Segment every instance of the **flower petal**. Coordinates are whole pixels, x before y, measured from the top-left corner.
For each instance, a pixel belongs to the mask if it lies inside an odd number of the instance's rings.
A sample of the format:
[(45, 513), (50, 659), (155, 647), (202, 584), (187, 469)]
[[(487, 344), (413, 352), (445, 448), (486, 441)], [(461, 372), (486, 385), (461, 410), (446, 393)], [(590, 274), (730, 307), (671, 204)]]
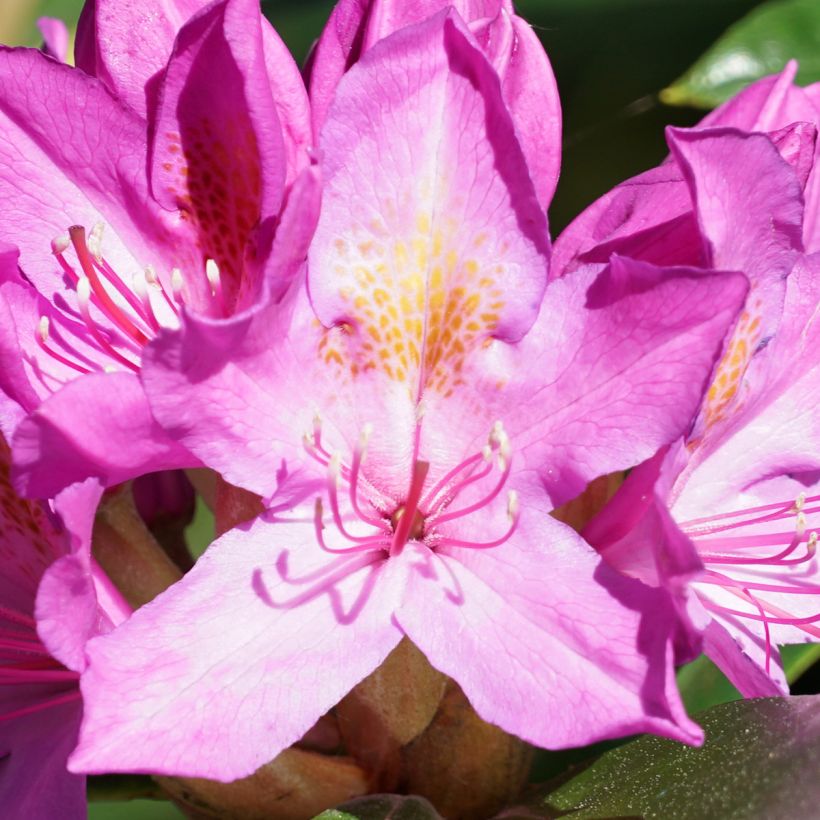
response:
[(402, 28), (418, 24), (451, 6), (468, 26), (501, 79), (503, 96), (514, 122), (541, 205), (546, 209), (554, 192), (560, 166), (561, 134), (561, 110), (554, 75), (543, 47), (529, 24), (515, 14), (512, 3), (507, 0), (458, 0), (450, 4), (442, 0), (424, 0), (411, 3), (384, 0), (374, 3), (364, 3), (359, 0), (341, 0), (335, 7), (311, 57), (310, 70), (310, 91), (315, 128), (318, 133), (324, 123), (338, 84), (344, 73), (374, 45)]
[[(515, 469), (529, 471), (530, 479), (547, 491), (556, 507), (579, 495), (593, 478), (639, 464), (689, 429), (726, 333), (746, 294), (746, 282), (740, 274), (712, 274), (685, 268), (660, 268), (615, 256), (602, 274), (581, 270), (549, 284), (536, 325), (517, 346), (494, 341), (471, 360), (462, 392), (441, 400), (431, 395), (426, 399), (424, 451), (455, 464), (484, 444), (490, 425), (499, 418), (511, 439)], [(458, 406), (458, 425), (451, 423)]]
[[(446, 555), (427, 556), (428, 571), (411, 574), (405, 603), (396, 614), (398, 622), (436, 668), (457, 680), (477, 712), (484, 719), (541, 747), (560, 748), (646, 730), (696, 744), (703, 734), (686, 716), (676, 690), (670, 636), (676, 620), (666, 594), (610, 570), (573, 531), (524, 501), (518, 532), (503, 546), (487, 550), (445, 549)], [(489, 523), (475, 519), (473, 528), (479, 531)], [(418, 546), (418, 563), (425, 557)]]
[[(323, 553), (316, 544), (312, 525), (258, 521), (234, 530), (215, 542), (185, 577), (108, 636), (93, 640), (88, 647), (89, 667), (81, 682), (86, 706), (80, 744), (71, 761), (72, 771), (143, 771), (230, 780), (250, 774), (304, 734), (330, 708), (385, 658), (403, 636), (391, 619), (403, 590), (404, 563), (382, 561), (331, 582), (340, 558)], [(325, 579), (301, 580), (304, 576), (325, 571)]]
[[(82, 710), (79, 694), (75, 700), (46, 708), (31, 714), (13, 720), (0, 722), (0, 758), (4, 759), (0, 773), (0, 802), (7, 817), (36, 819), (59, 817), (68, 820), (83, 820), (87, 817), (86, 778), (66, 771), (66, 761), (75, 744)], [(27, 699), (9, 710), (31, 705), (31, 691)], [(48, 692), (39, 694), (41, 699), (49, 697)]]
[[(254, 248), (247, 249), (255, 225), (278, 215), (284, 194), (286, 158), (282, 129), (269, 80), (263, 43), (263, 19), (256, 0), (225, 0), (210, 6), (183, 26), (162, 79), (159, 104), (152, 118), (151, 186), (158, 203), (169, 209), (181, 208), (194, 223), (204, 257), (217, 262), (229, 308), (245, 297), (245, 292), (255, 293), (257, 283), (246, 281), (243, 275), (246, 250), (254, 258)], [(210, 285), (203, 275), (196, 280), (204, 294)]]
[(325, 187), (319, 223), (309, 256), (308, 283), (313, 306), (324, 326), (349, 325), (352, 330), (342, 366), (353, 373), (377, 369), (418, 398), (425, 390), (443, 393), (458, 388), (461, 364), (490, 335), (509, 340), (520, 339), (534, 320), (545, 282), (548, 256), (546, 221), (536, 198), (496, 74), (456, 17), (451, 12), (402, 30), (376, 44), (342, 78), (322, 133)]
[(91, 477), (99, 478), (107, 487), (146, 472), (196, 465), (196, 459), (168, 436), (153, 419), (140, 382), (135, 375), (123, 373), (100, 373), (80, 376), (47, 399), (17, 427), (13, 440), (15, 486), (26, 495), (52, 496), (72, 483)]
[[(20, 248), (20, 264), (29, 280), (47, 297), (63, 288), (64, 273), (53, 254), (51, 242), (76, 223), (90, 228), (101, 220), (109, 226), (104, 245), (104, 255), (115, 270), (134, 272), (149, 264), (182, 264), (166, 258), (176, 230), (170, 217), (150, 200), (145, 177), (146, 127), (135, 114), (113, 99), (98, 81), (73, 68), (58, 63), (31, 49), (3, 49), (0, 53), (0, 127), (4, 135), (0, 151), (0, 198), (15, 204), (0, 215), (0, 234)], [(174, 248), (174, 254), (184, 257), (186, 247)]]

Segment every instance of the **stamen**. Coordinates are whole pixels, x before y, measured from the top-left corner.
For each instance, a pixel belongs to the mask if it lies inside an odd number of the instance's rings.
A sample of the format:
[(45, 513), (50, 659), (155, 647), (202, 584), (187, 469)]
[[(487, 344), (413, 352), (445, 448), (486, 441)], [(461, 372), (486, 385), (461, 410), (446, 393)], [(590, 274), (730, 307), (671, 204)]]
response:
[(71, 701), (80, 700), (81, 696), (79, 688), (77, 688), (63, 695), (42, 700), (30, 706), (26, 707), (4, 714), (0, 715), (0, 722), (2, 722), (38, 712)]
[(361, 508), (358, 498), (358, 487), (360, 470), (366, 451), (369, 439), (372, 434), (372, 425), (368, 423), (364, 426), (355, 450), (349, 478), (349, 495), (352, 507), (357, 516), (362, 520), (388, 532), (390, 527), (384, 520), (375, 518), (365, 513)]
[(220, 271), (218, 265), (214, 260), (210, 258), (206, 260), (205, 267), (206, 277), (210, 286), (212, 296), (222, 305), (223, 296)]
[(81, 315), (89, 331), (97, 343), (106, 353), (129, 369), (138, 372), (139, 366), (127, 358), (114, 348), (105, 338), (99, 330), (89, 311), (90, 287), (88, 278), (81, 278), (77, 285), (78, 306)]
[(314, 515), (314, 528), (318, 544), (323, 551), (334, 554), (347, 554), (366, 551), (375, 549), (384, 548), (384, 538), (379, 536), (372, 537), (364, 540), (359, 545), (340, 548), (332, 548), (327, 545), (324, 539), (323, 506), (320, 497), (315, 500)]
[(47, 344), (49, 338), (50, 326), (50, 321), (48, 317), (42, 316), (39, 321), (36, 333), (36, 339), (39, 346), (44, 352), (56, 361), (82, 374), (92, 373), (91, 369), (76, 363), (65, 357)]
[(332, 457), (328, 466), (328, 479), (327, 483), (330, 506), (332, 515), (337, 528), (344, 537), (351, 541), (362, 543), (371, 541), (373, 536), (356, 536), (348, 532), (343, 523), (338, 502), (338, 487), (341, 468), (341, 462), (340, 457), (337, 452)]
[(520, 515), (518, 497), (515, 491), (508, 492), (508, 503), (507, 514), (511, 524), (506, 533), (499, 538), (489, 542), (475, 542), (447, 537), (443, 537), (438, 544), (441, 546), (458, 547), (473, 549), (488, 549), (498, 547), (510, 539), (516, 530), (520, 519)]
[(85, 229), (81, 226), (74, 225), (69, 230), (69, 234), (82, 270), (86, 276), (103, 312), (125, 333), (129, 336), (142, 348), (148, 341), (147, 336), (139, 330), (123, 311), (113, 300), (100, 281), (95, 268), (92, 257), (85, 240)]

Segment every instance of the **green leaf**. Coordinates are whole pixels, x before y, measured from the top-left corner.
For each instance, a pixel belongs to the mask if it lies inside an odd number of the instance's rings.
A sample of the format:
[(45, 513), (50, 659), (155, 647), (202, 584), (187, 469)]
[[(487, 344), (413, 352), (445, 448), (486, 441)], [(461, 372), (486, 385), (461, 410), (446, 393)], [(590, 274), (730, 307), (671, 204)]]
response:
[(350, 801), (335, 809), (326, 811), (317, 816), (314, 820), (441, 820), (440, 816), (426, 798), (415, 796), (383, 795), (371, 795)]
[(718, 817), (724, 820), (765, 817), (815, 817), (820, 796), (820, 780), (817, 776), (817, 751), (820, 746), (820, 695), (738, 701), (717, 706), (700, 717), (708, 739), (702, 749), (691, 748), (669, 740), (646, 736), (609, 752), (574, 778), (544, 793), (525, 807), (505, 811), (501, 818), (566, 816), (574, 818), (642, 817), (674, 817), (678, 820), (700, 820), (705, 817)]
[(772, 0), (755, 9), (727, 30), (718, 40), (682, 77), (661, 92), (660, 97), (665, 104), (709, 108), (716, 107), (753, 81), (781, 70), (790, 59), (798, 59), (800, 67), (797, 79), (801, 85), (820, 80), (820, 2), (816, 0)]

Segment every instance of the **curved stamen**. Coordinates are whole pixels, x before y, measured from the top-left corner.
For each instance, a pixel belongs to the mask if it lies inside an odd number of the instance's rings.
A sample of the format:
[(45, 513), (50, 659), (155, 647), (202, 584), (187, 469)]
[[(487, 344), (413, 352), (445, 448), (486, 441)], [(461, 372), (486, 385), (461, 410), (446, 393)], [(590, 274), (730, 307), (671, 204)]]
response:
[(75, 672), (65, 669), (40, 669), (18, 668), (14, 666), (2, 666), (0, 670), (0, 685), (19, 685), (23, 683), (37, 684), (57, 681), (78, 680), (79, 676)]
[(384, 537), (376, 536), (364, 540), (356, 546), (350, 546), (342, 548), (332, 548), (327, 545), (324, 539), (323, 530), (324, 530), (323, 513), (321, 498), (317, 498), (315, 503), (314, 526), (315, 534), (319, 545), (322, 550), (334, 554), (348, 554), (370, 550), (384, 546)]
[(91, 288), (99, 301), (101, 309), (116, 326), (129, 336), (141, 347), (148, 343), (148, 338), (113, 300), (99, 279), (92, 256), (86, 243), (85, 230), (82, 226), (75, 225), (69, 228), (69, 235), (77, 256), (81, 268), (88, 280)]
[(475, 454), (469, 457), (453, 468), (441, 479), (437, 482), (434, 486), (423, 498), (420, 503), (420, 507), (427, 509), (431, 506), (437, 495), (461, 472), (470, 468), (474, 468), (480, 461), (486, 457), (483, 451)]
[(61, 364), (70, 368), (82, 374), (88, 374), (92, 372), (91, 369), (77, 363), (73, 362), (48, 345), (48, 341), (50, 333), (50, 319), (46, 316), (41, 316), (35, 335), (38, 346), (48, 355), (53, 359)]
[(509, 540), (517, 529), (520, 517), (518, 500), (516, 491), (510, 491), (508, 498), (508, 516), (511, 523), (509, 528), (506, 533), (499, 538), (489, 542), (475, 542), (451, 538), (446, 536), (441, 538), (438, 545), (476, 549), (488, 549), (497, 547)]
[[(704, 563), (746, 565), (775, 565), (786, 566), (804, 563), (813, 559), (816, 553), (817, 533), (813, 531), (806, 540), (806, 554), (797, 558), (788, 558), (804, 540), (805, 528), (805, 519), (800, 513), (798, 517), (798, 523), (795, 534), (786, 548), (776, 555), (759, 558), (754, 558), (745, 556), (719, 555), (698, 552)], [(784, 533), (783, 536), (788, 537), (789, 533)]]
[(506, 461), (501, 477), (488, 495), (472, 504), (466, 507), (436, 516), (430, 523), (436, 525), (463, 517), (483, 508), (492, 502), (501, 492), (506, 484), (510, 471), (510, 462)]
[(370, 435), (372, 434), (372, 425), (365, 424), (354, 452), (353, 462), (350, 469), (349, 486), (349, 495), (352, 507), (357, 516), (362, 520), (389, 533), (389, 526), (385, 521), (366, 514), (361, 508), (358, 498), (358, 488), (360, 472)]
[(332, 515), (336, 526), (340, 533), (346, 538), (351, 541), (361, 543), (370, 541), (373, 536), (356, 536), (347, 531), (342, 520), (341, 514), (338, 501), (338, 491), (339, 477), (341, 468), (340, 463), (340, 458), (338, 454), (334, 454), (328, 467), (328, 478), (327, 485), (329, 502)]
[(90, 314), (89, 307), (90, 286), (87, 279), (81, 278), (77, 286), (77, 293), (79, 310), (84, 322), (92, 336), (103, 351), (121, 364), (135, 372), (139, 371), (139, 366), (117, 351), (105, 338), (98, 328), (96, 323)]
[(811, 512), (804, 509), (804, 503), (820, 501), (820, 495), (807, 497), (802, 493), (793, 501), (772, 503), (685, 521), (680, 523), (680, 527), (690, 535), (709, 534), (710, 530), (699, 530), (698, 525), (746, 516), (760, 512), (774, 511), (771, 516), (766, 516), (751, 519), (745, 518), (736, 524), (726, 526), (730, 527), (743, 526), (783, 517), (790, 517), (800, 512)]

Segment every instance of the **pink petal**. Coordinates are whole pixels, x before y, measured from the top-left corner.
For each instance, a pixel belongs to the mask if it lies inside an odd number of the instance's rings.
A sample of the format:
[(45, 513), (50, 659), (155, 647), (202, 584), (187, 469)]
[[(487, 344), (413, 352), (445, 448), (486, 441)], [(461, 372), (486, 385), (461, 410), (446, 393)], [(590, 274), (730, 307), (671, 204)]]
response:
[(803, 213), (801, 188), (793, 169), (787, 164), (766, 136), (722, 129), (715, 131), (685, 131), (669, 129), (670, 145), (690, 187), (702, 233), (707, 244), (710, 265), (718, 269), (743, 271), (764, 300), (770, 298), (782, 304), (785, 276), (794, 264), (795, 251), (802, 250), (801, 234)]
[(45, 400), (16, 430), (13, 441), (16, 487), (25, 494), (51, 496), (70, 484), (91, 477), (99, 478), (107, 487), (145, 472), (194, 465), (197, 461), (161, 429), (151, 415), (143, 390), (136, 376), (124, 373), (99, 373), (79, 377)]
[[(532, 480), (547, 491), (556, 507), (578, 495), (594, 477), (639, 464), (688, 430), (726, 333), (743, 301), (747, 285), (740, 274), (709, 274), (684, 268), (661, 268), (616, 257), (601, 275), (582, 270), (549, 284), (536, 325), (520, 344), (507, 346), (495, 341), (475, 355), (465, 373), (465, 387), (450, 398), (426, 397), (425, 447), (432, 453), (450, 453), (452, 464), (481, 447), (494, 420), (502, 419), (510, 437), (517, 469), (528, 469)], [(451, 424), (455, 407), (460, 407), (458, 426)]]
[[(686, 716), (676, 691), (670, 635), (676, 621), (664, 593), (610, 571), (574, 532), (524, 500), (518, 533), (501, 547), (488, 550), (446, 549), (447, 554), (426, 559), (427, 569), (411, 574), (405, 603), (395, 617), (435, 667), (456, 679), (481, 717), (526, 740), (550, 748), (581, 745), (605, 738), (647, 731), (699, 744), (703, 734)], [(477, 519), (470, 523), (480, 534), (488, 522)], [(422, 547), (415, 547), (420, 568), (424, 559)]]
[[(276, 490), (280, 470), (305, 472), (304, 462), (313, 468), (305, 474), (306, 481), (323, 480), (327, 472), (307, 456), (302, 436), (312, 433), (317, 415), (322, 420), (324, 443), (348, 458), (367, 423), (375, 424), (368, 450), (367, 471), (378, 477), (383, 492), (404, 493), (412, 459), (412, 443), (416, 422), (415, 407), (404, 385), (364, 374), (354, 380), (322, 350), (337, 349), (345, 353), (346, 335), (342, 332), (326, 334), (313, 315), (302, 280), (281, 304), (261, 305), (228, 322), (218, 322), (187, 315), (182, 333), (165, 333), (145, 351), (142, 375), (153, 413), (172, 436), (231, 482), (267, 497)], [(271, 448), (275, 442), (277, 457), (272, 459)]]
[[(309, 256), (309, 291), (316, 313), (325, 326), (353, 325), (347, 352), (359, 371), (376, 370), (419, 395), (426, 390), (444, 393), (458, 386), (457, 369), (489, 334), (505, 340), (519, 340), (534, 320), (545, 282), (548, 253), (546, 226), (495, 73), (452, 14), (441, 14), (418, 26), (407, 28), (376, 44), (342, 79), (322, 133), (324, 188), (322, 211)], [(449, 317), (458, 315), (463, 324), (450, 323)]]
[[(158, 203), (169, 209), (181, 208), (194, 223), (203, 256), (218, 263), (228, 311), (247, 294), (255, 294), (257, 284), (243, 278), (246, 249), (254, 256), (253, 248), (247, 247), (257, 223), (278, 215), (284, 192), (286, 161), (282, 132), (268, 79), (263, 51), (262, 18), (256, 0), (225, 0), (207, 8), (183, 26), (162, 79), (159, 104), (152, 120), (151, 186)], [(203, 301), (211, 287), (204, 276), (196, 280)]]
[(146, 114), (148, 83), (164, 66), (170, 54), (175, 36), (185, 22), (208, 4), (207, 0), (149, 0), (145, 2), (123, 4), (109, 0), (90, 0), (85, 5), (77, 31), (75, 48), (77, 65), (86, 72), (101, 79), (117, 96), (144, 118)]
[[(88, 644), (89, 667), (81, 681), (86, 705), (80, 744), (71, 761), (72, 771), (142, 771), (230, 780), (247, 775), (301, 737), (313, 723), (384, 659), (402, 637), (391, 617), (400, 600), (406, 571), (404, 561), (383, 563), (359, 571), (300, 604), (297, 599), (317, 583), (294, 580), (327, 567), (339, 557), (326, 555), (315, 543), (312, 525), (258, 522), (247, 528), (235, 529), (214, 543), (185, 578), (138, 612), (118, 630)], [(285, 580), (282, 555), (289, 556), (289, 580)]]
[(768, 673), (764, 670), (765, 648), (759, 637), (750, 635), (746, 629), (747, 623), (740, 626), (734, 625), (731, 632), (716, 619), (709, 625), (704, 634), (704, 652), (721, 670), (745, 698), (787, 696), (789, 689), (778, 653), (774, 651), (771, 667)]
[[(175, 228), (148, 195), (145, 177), (145, 125), (131, 112), (112, 99), (101, 84), (80, 71), (56, 62), (31, 49), (9, 49), (0, 54), (0, 128), (5, 135), (0, 150), (0, 198), (14, 202), (14, 207), (5, 209), (0, 222), (3, 236), (20, 248), (20, 265), (31, 282), (47, 297), (63, 289), (63, 273), (52, 252), (51, 241), (66, 234), (69, 225), (80, 224), (90, 228), (100, 220), (107, 225), (104, 248), (106, 258), (116, 270), (134, 272), (152, 263), (162, 267)], [(182, 248), (174, 248), (175, 258)]]
[[(86, 778), (67, 772), (66, 761), (75, 744), (81, 715), (81, 703), (78, 696), (75, 700), (41, 710), (14, 720), (0, 722), (0, 756), (4, 760), (0, 775), (0, 804), (6, 817), (45, 820), (58, 817), (67, 820), (84, 820), (88, 813), (86, 797)], [(31, 691), (27, 699), (7, 710), (31, 705)], [(48, 692), (40, 693), (41, 699), (49, 696)]]
[(501, 79), (504, 100), (515, 124), (540, 203), (546, 209), (554, 191), (560, 167), (561, 130), (561, 112), (554, 75), (541, 43), (528, 24), (515, 14), (511, 3), (506, 0), (463, 0), (450, 4), (437, 0), (408, 3), (384, 0), (374, 3), (364, 3), (359, 0), (342, 0), (335, 7), (311, 58), (310, 85), (315, 129), (319, 131), (325, 120), (338, 84), (345, 72), (378, 42), (404, 27), (418, 24), (449, 6), (466, 22)]
[(59, 62), (66, 62), (69, 42), (69, 34), (65, 24), (60, 18), (42, 17), (37, 20), (37, 26), (44, 39), (43, 52)]

